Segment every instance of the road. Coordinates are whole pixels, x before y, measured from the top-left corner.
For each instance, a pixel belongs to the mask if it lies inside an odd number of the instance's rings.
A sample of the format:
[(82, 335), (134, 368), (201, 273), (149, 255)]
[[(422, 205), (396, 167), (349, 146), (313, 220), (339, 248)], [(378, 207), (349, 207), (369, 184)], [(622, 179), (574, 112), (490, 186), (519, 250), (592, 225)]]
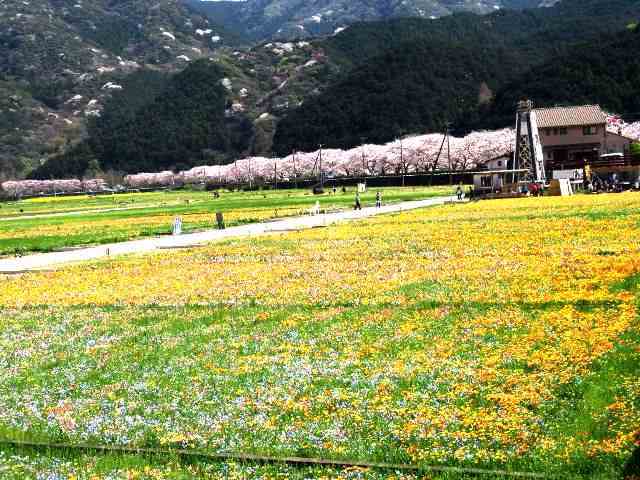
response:
[(456, 201), (455, 197), (447, 196), (414, 201), (403, 202), (379, 207), (366, 207), (361, 210), (352, 210), (330, 213), (287, 218), (271, 222), (255, 223), (233, 227), (223, 230), (208, 230), (200, 232), (173, 236), (156, 237), (88, 247), (83, 247), (61, 251), (0, 259), (0, 274), (15, 274), (33, 270), (47, 269), (65, 264), (135, 253), (142, 253), (165, 249), (176, 249), (193, 247), (226, 239), (248, 237), (326, 226), (344, 221), (352, 221), (369, 217), (434, 206)]

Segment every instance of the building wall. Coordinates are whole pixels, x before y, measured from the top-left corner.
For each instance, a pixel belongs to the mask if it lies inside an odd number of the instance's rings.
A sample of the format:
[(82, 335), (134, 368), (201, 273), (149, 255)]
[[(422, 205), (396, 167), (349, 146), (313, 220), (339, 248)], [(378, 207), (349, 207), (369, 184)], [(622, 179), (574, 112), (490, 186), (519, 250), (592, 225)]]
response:
[(495, 170), (505, 170), (509, 168), (509, 164), (510, 156), (502, 156), (504, 157), (497, 158), (489, 161), (486, 165), (488, 171)]
[(631, 140), (627, 138), (617, 134), (609, 132), (606, 136), (606, 144), (604, 153), (628, 153), (630, 149)]
[(485, 173), (481, 174), (474, 174), (474, 190), (480, 191), (487, 190), (485, 191), (492, 190), (491, 191), (503, 189), (506, 183), (508, 178), (512, 178), (504, 174), (496, 173)]
[(597, 130), (595, 135), (585, 135), (582, 127), (566, 127), (566, 134), (561, 134), (562, 128), (546, 128), (540, 129), (540, 141), (544, 147), (560, 147), (574, 145), (599, 143), (603, 145), (605, 141), (606, 129), (605, 124), (591, 127)]

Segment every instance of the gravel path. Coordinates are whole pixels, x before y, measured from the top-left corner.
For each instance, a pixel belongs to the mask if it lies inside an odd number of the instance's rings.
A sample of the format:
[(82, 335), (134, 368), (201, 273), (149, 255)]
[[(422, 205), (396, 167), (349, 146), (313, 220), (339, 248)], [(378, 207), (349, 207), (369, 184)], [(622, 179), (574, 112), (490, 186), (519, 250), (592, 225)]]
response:
[(0, 259), (0, 274), (13, 274), (33, 270), (41, 270), (62, 264), (85, 261), (110, 256), (148, 252), (160, 249), (171, 249), (186, 248), (231, 238), (248, 237), (325, 226), (342, 221), (352, 221), (377, 215), (386, 214), (438, 205), (455, 201), (455, 197), (446, 196), (387, 205), (380, 208), (366, 207), (358, 211), (350, 210), (324, 214), (292, 217), (270, 222), (256, 223), (233, 227), (222, 230), (212, 230), (175, 236), (157, 237), (89, 247), (83, 247), (61, 251)]

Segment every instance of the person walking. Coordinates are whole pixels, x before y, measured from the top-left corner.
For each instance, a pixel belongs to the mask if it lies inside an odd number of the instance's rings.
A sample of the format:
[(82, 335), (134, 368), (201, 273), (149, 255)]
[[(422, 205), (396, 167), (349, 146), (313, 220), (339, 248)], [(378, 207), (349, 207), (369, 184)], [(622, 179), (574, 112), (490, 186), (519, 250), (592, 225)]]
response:
[(360, 199), (360, 192), (357, 191), (356, 193), (355, 200), (355, 205), (354, 209), (356, 210), (360, 210), (362, 209)]
[(380, 208), (382, 204), (381, 192), (379, 191), (377, 191), (376, 194), (376, 208)]
[(462, 183), (461, 183), (457, 186), (456, 193), (458, 201), (461, 201), (463, 198), (463, 192)]

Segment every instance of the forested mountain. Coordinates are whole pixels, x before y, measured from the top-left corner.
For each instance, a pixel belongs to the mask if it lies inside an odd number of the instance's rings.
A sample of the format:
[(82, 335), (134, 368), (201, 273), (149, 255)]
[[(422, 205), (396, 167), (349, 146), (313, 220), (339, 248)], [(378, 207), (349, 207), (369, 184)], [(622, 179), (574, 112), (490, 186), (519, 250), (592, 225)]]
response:
[(631, 118), (636, 119), (640, 110), (640, 59), (638, 55), (640, 48), (640, 30), (634, 22), (626, 30), (613, 35), (601, 37), (597, 44), (590, 42), (577, 44), (563, 54), (552, 58), (543, 64), (524, 72), (501, 88), (496, 94), (495, 100), (484, 107), (470, 127), (482, 125), (485, 129), (504, 124), (512, 119), (512, 106), (521, 98), (533, 98), (539, 106), (547, 106), (577, 104), (599, 104), (612, 112), (626, 114)]
[(129, 90), (145, 93), (134, 97), (126, 94), (127, 89), (114, 93), (106, 105), (103, 115), (92, 120), (89, 125), (89, 138), (64, 154), (50, 160), (33, 172), (32, 178), (58, 178), (66, 176), (81, 176), (89, 169), (99, 169), (133, 172), (161, 170), (169, 168), (188, 168), (196, 164), (221, 162), (245, 150), (251, 135), (251, 121), (226, 116), (227, 89), (222, 84), (223, 74), (221, 68), (207, 58), (191, 63), (185, 70), (169, 79), (153, 71), (141, 71), (134, 74), (128, 79), (128, 83), (139, 83), (147, 88)]
[[(7, 57), (0, 60), (4, 72), (0, 82), (0, 122), (1, 155), (17, 170), (29, 162), (15, 154), (27, 143), (41, 146), (23, 158), (50, 159), (33, 174), (40, 177), (81, 175), (98, 169), (131, 172), (181, 167), (199, 163), (220, 163), (248, 154), (266, 155), (325, 146), (347, 147), (362, 142), (383, 142), (404, 134), (441, 130), (446, 120), (459, 130), (509, 125), (513, 119), (514, 99), (528, 93), (539, 104), (574, 102), (568, 95), (579, 90), (553, 84), (569, 78), (569, 70), (554, 78), (556, 58), (580, 80), (584, 62), (606, 61), (614, 48), (616, 63), (634, 65), (634, 47), (626, 47), (627, 26), (640, 17), (640, 0), (609, 0), (605, 9), (600, 0), (564, 0), (553, 7), (521, 11), (500, 10), (484, 16), (461, 12), (438, 19), (404, 18), (354, 24), (338, 34), (310, 41), (268, 42), (252, 47), (219, 46), (221, 34), (207, 20), (173, 1), (157, 3), (159, 11), (144, 17), (153, 27), (143, 27), (139, 36), (108, 48), (87, 41), (70, 58), (87, 60), (57, 64), (57, 49), (46, 48), (37, 67), (14, 59), (26, 56), (24, 26), (18, 42), (2, 36)], [(619, 83), (621, 74), (589, 67), (593, 78), (574, 101), (598, 101), (623, 114), (635, 93), (635, 83), (626, 80), (604, 96), (603, 78)], [(171, 77), (198, 58), (207, 58), (207, 76), (186, 70), (184, 76)], [(29, 68), (47, 68), (48, 83), (29, 80)], [(7, 65), (23, 65), (23, 71), (9, 70)], [(194, 132), (191, 138), (182, 125), (188, 125)], [(204, 111), (202, 103), (211, 101), (211, 109)], [(216, 132), (209, 130), (208, 121), (216, 126)], [(200, 87), (189, 87), (192, 80)]]
[[(601, 2), (593, 0), (566, 0), (553, 8), (520, 12), (498, 12), (489, 16), (456, 15), (434, 22), (433, 28), (421, 29), (419, 19), (400, 20), (381, 24), (365, 24), (351, 27), (345, 34), (326, 41), (327, 52), (337, 48), (337, 55), (352, 59), (353, 68), (317, 96), (309, 98), (300, 106), (280, 119), (274, 141), (274, 150), (279, 153), (317, 148), (318, 144), (344, 148), (356, 145), (365, 137), (370, 142), (385, 142), (404, 134), (422, 131), (441, 131), (447, 121), (460, 131), (476, 128), (502, 127), (512, 123), (516, 100), (525, 96), (534, 99), (538, 104), (573, 103), (602, 100), (604, 106), (623, 113), (633, 107), (623, 100), (637, 94), (640, 83), (606, 72), (606, 58), (613, 58), (624, 65), (634, 65), (638, 62), (633, 42), (615, 39), (628, 37), (623, 30), (640, 15), (640, 2), (633, 0), (612, 0), (604, 12)], [(574, 83), (582, 84), (581, 88), (563, 85), (569, 78), (568, 70), (572, 72)], [(391, 45), (380, 55), (366, 55), (384, 44)], [(357, 53), (365, 38), (372, 39), (358, 58)], [(592, 72), (593, 80), (582, 82), (584, 72)], [(607, 81), (620, 81), (620, 86), (607, 85)], [(565, 62), (566, 67), (558, 69), (558, 59)], [(602, 89), (616, 92), (606, 96)], [(569, 92), (580, 92), (575, 97)]]
[(279, 39), (295, 39), (329, 34), (357, 22), (406, 17), (433, 19), (459, 12), (470, 12), (480, 14), (487, 14), (503, 8), (509, 9), (528, 8), (553, 5), (558, 0), (492, 0), (479, 2), (475, 0), (306, 0), (258, 0), (236, 1), (214, 1), (186, 0), (191, 7), (208, 15), (212, 20), (226, 25), (240, 33), (258, 41), (272, 38)]
[(0, 1), (0, 176), (15, 176), (55, 153), (65, 150), (68, 144), (84, 136), (86, 119), (97, 113), (111, 92), (119, 89), (123, 78), (146, 65), (169, 72), (181, 69), (191, 60), (208, 55), (225, 44), (234, 44), (238, 39), (205, 17), (186, 8), (179, 0), (128, 0), (39, 0), (19, 1)]

